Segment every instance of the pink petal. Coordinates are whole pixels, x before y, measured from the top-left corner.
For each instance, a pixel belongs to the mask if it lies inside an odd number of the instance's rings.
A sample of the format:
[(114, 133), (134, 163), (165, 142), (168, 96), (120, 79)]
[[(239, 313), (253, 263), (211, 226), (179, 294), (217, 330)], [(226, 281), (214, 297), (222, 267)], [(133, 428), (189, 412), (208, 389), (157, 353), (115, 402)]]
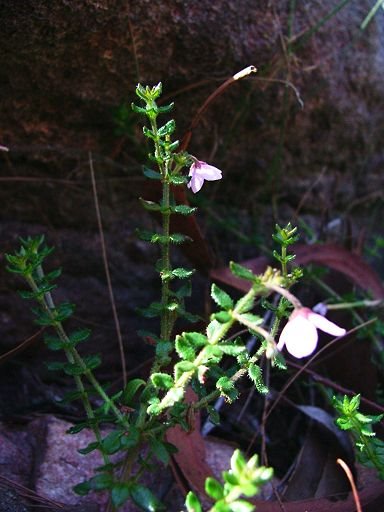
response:
[(197, 171), (197, 170), (200, 166), (198, 162), (193, 162), (191, 166), (190, 167), (188, 176), (194, 176)]
[(192, 189), (193, 193), (195, 193), (199, 192), (202, 187), (205, 179), (196, 174), (194, 174), (189, 182), (187, 186)]
[(316, 328), (314, 324), (307, 320), (305, 316), (297, 313), (286, 325), (281, 333), (277, 346), (278, 350), (282, 350), (283, 346), (285, 345), (288, 352), (296, 358), (300, 358), (308, 356), (313, 353), (317, 346), (318, 337)]
[(307, 317), (309, 322), (310, 322), (317, 328), (329, 334), (337, 337), (342, 336), (346, 333), (346, 330), (340, 327), (319, 314), (312, 312), (310, 312)]
[(201, 165), (196, 169), (196, 173), (203, 178), (208, 181), (212, 181), (221, 179), (222, 177), (222, 171), (215, 167), (208, 164), (204, 162), (201, 162)]

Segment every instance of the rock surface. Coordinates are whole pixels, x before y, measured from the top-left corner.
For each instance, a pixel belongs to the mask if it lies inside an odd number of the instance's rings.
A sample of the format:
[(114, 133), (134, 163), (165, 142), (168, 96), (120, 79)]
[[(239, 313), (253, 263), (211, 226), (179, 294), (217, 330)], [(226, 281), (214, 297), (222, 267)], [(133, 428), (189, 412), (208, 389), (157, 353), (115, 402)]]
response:
[[(139, 154), (140, 137), (135, 128), (137, 117), (128, 115), (128, 128), (121, 142), (113, 118), (117, 108), (133, 98), (134, 84), (164, 82), (166, 94), (178, 101), (175, 113), (181, 136), (195, 110), (222, 80), (252, 63), (259, 68), (258, 76), (235, 85), (210, 108), (192, 142), (191, 150), (203, 157), (213, 156), (229, 178), (221, 193), (233, 185), (235, 177), (247, 175), (247, 194), (257, 199), (262, 192), (284, 190), (294, 179), (300, 188), (307, 186), (301, 177), (314, 178), (325, 168), (333, 189), (333, 198), (344, 201), (377, 191), (382, 182), (383, 156), (381, 150), (383, 131), (384, 25), (380, 11), (364, 32), (359, 27), (372, 5), (370, 1), (348, 2), (336, 13), (334, 0), (292, 3), (287, 0), (255, 3), (251, 0), (211, 2), (198, 0), (156, 1), (89, 0), (80, 3), (75, 0), (25, 0), (17, 2), (3, 1), (0, 37), (2, 98), (0, 123), (2, 144), (9, 145), (11, 165), (19, 170), (26, 160), (43, 175), (53, 177), (55, 166), (71, 168), (70, 160), (91, 149), (103, 158), (111, 156), (127, 169)], [(297, 89), (285, 87), (286, 79)]]

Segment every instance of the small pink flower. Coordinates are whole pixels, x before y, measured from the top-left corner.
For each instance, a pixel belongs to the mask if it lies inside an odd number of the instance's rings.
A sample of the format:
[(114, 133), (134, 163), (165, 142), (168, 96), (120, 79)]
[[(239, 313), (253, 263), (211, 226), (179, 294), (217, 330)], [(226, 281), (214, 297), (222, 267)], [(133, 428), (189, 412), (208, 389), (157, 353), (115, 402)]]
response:
[(317, 347), (318, 337), (317, 329), (337, 337), (343, 336), (346, 332), (346, 330), (329, 321), (324, 317), (312, 311), (311, 309), (303, 307), (295, 310), (291, 315), (280, 335), (279, 341), (276, 348), (281, 351), (285, 345), (290, 354), (297, 358), (302, 358), (311, 355)]
[(197, 193), (202, 187), (205, 180), (209, 181), (213, 181), (218, 180), (222, 178), (222, 172), (217, 168), (208, 164), (205, 162), (194, 159), (194, 161), (190, 168), (189, 175), (191, 178), (187, 186), (192, 189), (193, 193)]

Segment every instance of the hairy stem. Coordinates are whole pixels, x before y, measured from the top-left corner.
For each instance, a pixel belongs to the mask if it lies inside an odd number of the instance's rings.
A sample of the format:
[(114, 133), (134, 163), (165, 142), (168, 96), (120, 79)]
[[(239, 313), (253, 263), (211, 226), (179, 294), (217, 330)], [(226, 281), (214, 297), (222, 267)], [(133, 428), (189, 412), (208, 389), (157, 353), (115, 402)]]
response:
[[(67, 346), (64, 350), (66, 356), (69, 363), (79, 365), (82, 369), (85, 376), (99, 395), (105, 402), (114, 414), (119, 422), (128, 428), (128, 424), (122, 414), (104, 390), (91, 371), (86, 365), (78, 352), (75, 348), (70, 346), (71, 342), (63, 327), (61, 322), (59, 322), (55, 319), (53, 314), (54, 304), (51, 294), (48, 292), (39, 300), (39, 304), (49, 316), (52, 322), (51, 325), (56, 331), (61, 341)], [(87, 414), (91, 412), (92, 416), (90, 419), (95, 419), (94, 414), (80, 376), (73, 376), (79, 392), (81, 393), (83, 404)], [(26, 276), (26, 280), (34, 292), (38, 293), (39, 289), (35, 281), (32, 276)], [(39, 273), (42, 275), (42, 268)]]

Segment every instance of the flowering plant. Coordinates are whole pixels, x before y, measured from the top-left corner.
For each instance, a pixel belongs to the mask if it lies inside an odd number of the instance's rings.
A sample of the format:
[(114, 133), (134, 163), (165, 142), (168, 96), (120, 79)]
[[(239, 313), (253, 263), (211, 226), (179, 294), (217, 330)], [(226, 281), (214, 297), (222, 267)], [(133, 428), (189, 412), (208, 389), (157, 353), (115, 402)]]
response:
[[(64, 351), (67, 361), (52, 363), (51, 368), (72, 375), (77, 389), (66, 399), (82, 401), (87, 419), (70, 429), (73, 434), (84, 428), (91, 428), (96, 439), (82, 450), (83, 455), (98, 449), (103, 459), (103, 465), (97, 468), (95, 476), (77, 486), (76, 491), (82, 495), (94, 490), (108, 491), (110, 496), (109, 510), (117, 509), (130, 499), (143, 510), (165, 510), (154, 491), (143, 484), (142, 477), (151, 460), (156, 459), (167, 464), (175, 449), (166, 439), (166, 432), (176, 425), (189, 430), (188, 417), (202, 409), (215, 421), (219, 420), (212, 404), (219, 396), (231, 404), (238, 396), (238, 382), (247, 375), (261, 395), (269, 392), (262, 375), (261, 359), (265, 358), (274, 366), (283, 369), (285, 364), (280, 352), (284, 345), (294, 357), (305, 357), (316, 349), (318, 328), (340, 337), (345, 331), (300, 304), (288, 290), (302, 276), (299, 269), (289, 270), (288, 266), (293, 257), (288, 248), (297, 240), (296, 229), (289, 224), (283, 228), (277, 226), (273, 237), (281, 249), (273, 253), (280, 264), (280, 269), (269, 268), (259, 276), (237, 263), (231, 263), (232, 274), (249, 282), (249, 291), (237, 301), (216, 285), (212, 285), (211, 296), (217, 307), (203, 332), (192, 331), (175, 334), (175, 324), (180, 317), (193, 324), (198, 319), (186, 310), (184, 299), (190, 295), (189, 280), (194, 270), (172, 266), (171, 246), (188, 242), (186, 234), (171, 232), (170, 219), (172, 215), (191, 215), (196, 209), (186, 204), (177, 204), (173, 195), (173, 188), (187, 186), (194, 193), (200, 192), (204, 182), (223, 178), (220, 170), (178, 149), (179, 143), (170, 139), (176, 128), (172, 119), (159, 126), (159, 117), (170, 113), (174, 104), (159, 106), (157, 101), (163, 89), (159, 84), (154, 87), (137, 86), (136, 93), (142, 104), (132, 106), (134, 111), (146, 117), (149, 126), (144, 126), (143, 132), (154, 147), (148, 158), (156, 168), (143, 167), (144, 176), (161, 184), (162, 196), (159, 202), (140, 199), (144, 209), (161, 215), (161, 229), (155, 232), (140, 231), (139, 235), (143, 240), (158, 245), (161, 257), (157, 265), (162, 299), (151, 304), (142, 312), (145, 317), (160, 317), (159, 333), (144, 331), (144, 337), (155, 342), (154, 362), (147, 380), (136, 378), (125, 383), (123, 388), (110, 396), (96, 378), (95, 371), (101, 363), (99, 356), (82, 356), (77, 346), (90, 337), (90, 330), (67, 331), (66, 325), (75, 308), (69, 303), (55, 304), (53, 293), (60, 270), (44, 273), (44, 261), (53, 250), (45, 245), (43, 237), (22, 239), (20, 250), (6, 256), (9, 270), (23, 277), (30, 289), (21, 291), (22, 296), (39, 304), (35, 311), (37, 323), (51, 328), (55, 334), (46, 334), (45, 341), (50, 349)], [(257, 493), (261, 485), (272, 477), (272, 470), (258, 465), (257, 456), (247, 462), (237, 450), (232, 459), (230, 471), (224, 473), (224, 487), (214, 478), (207, 479), (206, 492), (214, 501), (212, 511), (253, 510), (254, 506), (240, 496), (251, 497)], [(276, 291), (281, 297), (274, 311), (275, 320), (271, 329), (267, 328), (262, 317), (253, 312), (257, 299), (264, 301)], [(242, 337), (231, 335), (234, 325), (240, 325), (260, 340), (260, 346), (251, 353)], [(198, 497), (189, 493), (186, 503), (188, 512), (203, 510)], [(295, 308), (276, 345), (275, 339), (281, 321), (290, 314), (291, 308)], [(190, 385), (197, 395), (196, 401), (188, 405), (183, 399)], [(106, 435), (103, 427), (106, 423), (115, 425)], [(231, 360), (231, 365), (222, 365), (224, 357)], [(99, 400), (96, 404), (92, 396), (95, 392)], [(120, 458), (111, 457), (120, 452)]]

